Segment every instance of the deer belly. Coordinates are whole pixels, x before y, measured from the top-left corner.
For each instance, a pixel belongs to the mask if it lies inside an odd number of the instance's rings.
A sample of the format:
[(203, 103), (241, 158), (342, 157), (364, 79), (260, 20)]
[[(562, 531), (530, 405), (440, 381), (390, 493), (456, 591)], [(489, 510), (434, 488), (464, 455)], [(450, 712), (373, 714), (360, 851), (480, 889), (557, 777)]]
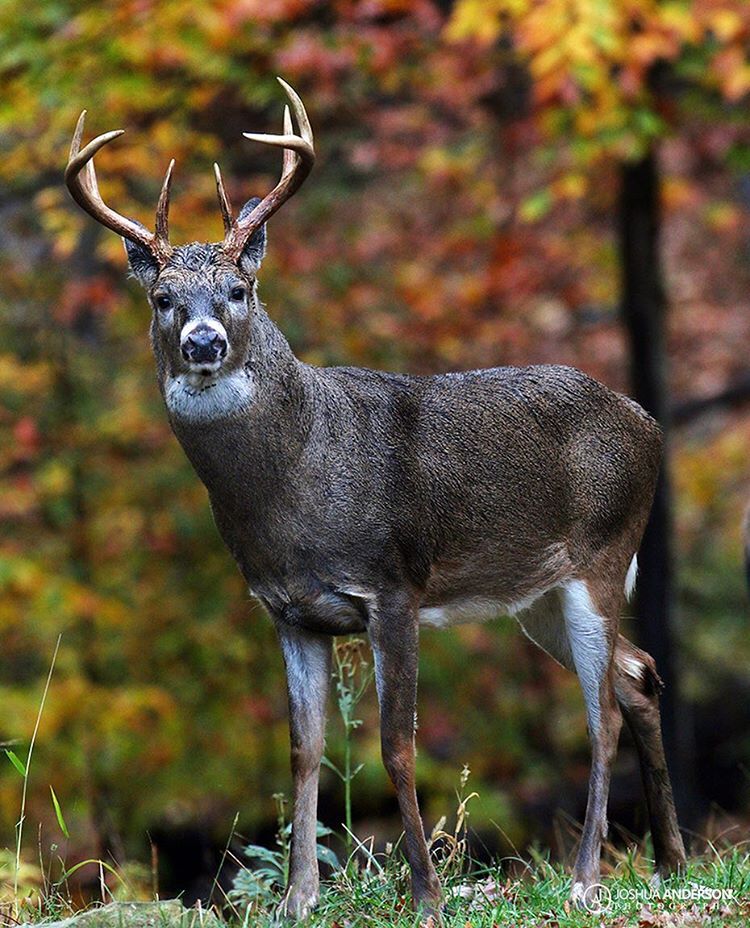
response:
[(419, 609), (419, 624), (434, 627), (447, 627), (455, 625), (482, 622), (505, 616), (513, 616), (528, 608), (548, 590), (542, 588), (519, 599), (506, 602), (491, 599), (479, 598), (456, 599), (443, 604), (426, 606)]

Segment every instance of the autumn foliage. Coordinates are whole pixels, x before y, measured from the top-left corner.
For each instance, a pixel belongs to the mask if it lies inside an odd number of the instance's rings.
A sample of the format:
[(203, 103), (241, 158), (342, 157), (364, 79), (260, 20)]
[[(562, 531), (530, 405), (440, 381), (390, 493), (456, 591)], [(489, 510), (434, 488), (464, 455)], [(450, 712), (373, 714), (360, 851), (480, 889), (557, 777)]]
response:
[[(40, 736), (28, 821), (44, 823), (44, 846), (58, 839), (48, 784), (61, 798), (76, 849), (146, 857), (146, 830), (196, 824), (221, 842), (237, 810), (246, 833), (265, 825), (273, 814), (272, 793), (288, 788), (286, 714), (281, 662), (270, 624), (248, 595), (212, 524), (205, 494), (169, 431), (151, 368), (146, 301), (126, 276), (122, 244), (73, 207), (60, 180), (72, 129), (85, 106), (91, 133), (127, 127), (127, 134), (97, 156), (102, 195), (124, 213), (150, 224), (165, 164), (177, 160), (171, 224), (175, 241), (220, 238), (211, 162), (219, 160), (234, 203), (269, 189), (280, 167), (274, 155), (242, 139), (242, 131), (276, 131), (284, 104), (273, 76), (281, 74), (303, 93), (318, 141), (319, 164), (302, 192), (273, 219), (261, 297), (301, 357), (315, 364), (359, 364), (415, 372), (549, 361), (576, 364), (618, 389), (630, 389), (626, 344), (618, 314), (619, 286), (614, 220), (620, 163), (658, 149), (663, 174), (664, 252), (670, 307), (668, 341), (670, 398), (676, 412), (695, 400), (719, 400), (683, 418), (675, 439), (682, 683), (700, 725), (703, 711), (730, 686), (747, 686), (750, 655), (739, 554), (739, 516), (750, 494), (750, 413), (742, 404), (750, 339), (750, 117), (750, 6), (742, 0), (456, 0), (270, 0), (109, 0), (99, 3), (6, 0), (0, 15), (0, 289), (3, 339), (0, 345), (0, 690), (4, 707), (0, 740), (27, 743), (56, 635), (64, 636)], [(558, 805), (579, 816), (587, 753), (583, 709), (575, 683), (510, 628), (491, 626), (424, 636), (419, 768), (428, 819), (438, 817), (466, 761), (482, 796), (474, 821), (502, 845), (489, 821), (500, 821), (514, 843), (543, 833)], [(370, 702), (357, 747), (365, 762), (354, 813), (362, 817), (394, 812), (378, 756), (375, 703)], [(0, 773), (0, 829), (9, 845), (18, 811), (18, 775), (9, 763)], [(746, 739), (730, 738), (718, 763), (734, 777), (749, 753)], [(324, 814), (338, 827), (340, 795), (334, 779), (324, 780)], [(629, 824), (638, 827), (626, 771), (614, 796)], [(747, 815), (747, 786), (735, 785), (718, 800)], [(740, 385), (737, 404), (720, 395)]]

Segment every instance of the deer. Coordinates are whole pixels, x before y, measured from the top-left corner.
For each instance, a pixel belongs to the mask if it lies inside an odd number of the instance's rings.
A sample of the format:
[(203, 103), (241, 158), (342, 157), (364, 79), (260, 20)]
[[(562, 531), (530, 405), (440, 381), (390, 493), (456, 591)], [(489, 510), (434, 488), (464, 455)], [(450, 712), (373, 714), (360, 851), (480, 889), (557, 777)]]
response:
[(299, 360), (259, 299), (258, 276), (267, 245), (266, 223), (306, 180), (316, 160), (312, 128), (300, 96), (279, 77), (287, 96), (282, 135), (243, 133), (248, 140), (283, 150), (280, 180), (264, 198), (252, 197), (235, 216), (217, 164), (213, 165), (224, 234), (222, 243), (169, 244), (168, 215), (174, 161), (170, 162), (157, 203), (154, 231), (108, 207), (99, 192), (93, 158), (124, 130), (108, 131), (81, 147), (86, 110), (79, 116), (64, 179), (75, 202), (94, 219), (123, 238), (131, 273), (146, 291), (152, 311), (150, 333), (159, 386), (171, 427), (208, 494), (216, 525), (253, 596), (264, 606), (276, 629), (286, 670), (293, 786), (290, 872), (280, 911), (291, 920), (303, 920), (320, 900), (315, 826), (333, 638), (352, 633), (367, 634), (373, 653), (383, 763), (398, 797), (415, 909), (439, 925), (443, 896), (420, 816), (415, 779), (415, 733), (420, 629), (513, 616), (529, 639), (580, 679), (591, 749), (591, 767), (584, 823), (572, 874), (571, 899), (580, 906), (597, 896), (612, 768), (623, 718), (631, 730), (639, 759), (652, 836), (656, 879), (682, 867), (686, 861), (662, 740), (659, 704), (661, 682), (652, 657), (619, 633), (620, 614), (635, 585), (638, 548), (650, 511), (661, 460), (661, 429), (639, 405), (574, 368), (554, 365), (506, 367), (418, 376), (352, 367), (315, 367)]

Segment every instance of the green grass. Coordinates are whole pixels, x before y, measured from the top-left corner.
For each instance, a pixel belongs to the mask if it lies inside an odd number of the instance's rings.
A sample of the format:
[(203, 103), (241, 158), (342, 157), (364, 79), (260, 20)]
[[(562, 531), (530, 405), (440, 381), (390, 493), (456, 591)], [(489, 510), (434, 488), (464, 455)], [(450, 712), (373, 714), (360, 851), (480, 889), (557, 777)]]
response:
[[(477, 795), (468, 791), (469, 770), (465, 766), (460, 779), (454, 825), (448, 829), (443, 818), (430, 835), (430, 847), (444, 891), (444, 928), (523, 928), (596, 928), (707, 926), (744, 926), (750, 923), (750, 844), (707, 846), (706, 853), (691, 858), (684, 872), (655, 885), (648, 841), (624, 851), (607, 844), (605, 848), (600, 900), (581, 910), (568, 903), (571, 881), (569, 869), (537, 852), (529, 858), (504, 858), (491, 867), (482, 867), (470, 858), (467, 824), (471, 800)], [(399, 847), (387, 847), (384, 853), (373, 853), (371, 841), (360, 841), (349, 860), (335, 868), (322, 886), (320, 905), (305, 923), (311, 928), (415, 928), (424, 922), (411, 908), (408, 868)], [(278, 923), (275, 916), (282, 902), (288, 861), (288, 823), (280, 816), (277, 849), (237, 876), (221, 915), (231, 928), (269, 928)]]
[[(466, 873), (455, 869), (443, 877), (445, 900), (444, 921), (446, 928), (524, 928), (543, 925), (558, 928), (586, 928), (604, 925), (619, 928), (626, 926), (744, 926), (750, 923), (750, 853), (736, 846), (690, 861), (685, 873), (653, 887), (645, 859), (626, 854), (602, 880), (606, 902), (602, 912), (579, 910), (569, 905), (570, 875), (560, 866), (541, 860), (523, 862), (517, 859), (502, 861), (495, 866)], [(363, 867), (341, 871), (323, 885), (320, 904), (307, 923), (310, 928), (366, 928), (413, 928), (421, 923), (410, 907), (407, 869), (399, 853), (370, 859)], [(243, 909), (236, 905), (225, 915), (230, 925), (269, 928), (274, 924), (274, 908), (281, 900), (280, 892), (277, 898)], [(464, 859), (460, 869), (468, 867)]]
[[(560, 866), (539, 858), (525, 862), (515, 858), (484, 869), (473, 869), (465, 857), (451, 859), (451, 846), (437, 854), (445, 894), (444, 928), (599, 928), (705, 926), (736, 928), (750, 924), (750, 853), (742, 847), (727, 848), (690, 861), (684, 874), (669, 879), (656, 888), (651, 885), (647, 860), (631, 852), (610, 865), (602, 881), (608, 901), (601, 913), (573, 909), (568, 902), (570, 875)], [(398, 849), (379, 855), (364, 854), (356, 866), (352, 863), (323, 883), (320, 905), (304, 924), (312, 928), (417, 928), (421, 919), (411, 910), (407, 867)], [(212, 924), (235, 928), (279, 928), (275, 913), (282, 899), (281, 887), (261, 901), (243, 904), (237, 899), (214, 906)], [(39, 922), (72, 914), (73, 904), (62, 905), (59, 897), (19, 908), (20, 922)], [(194, 913), (203, 925), (206, 907), (184, 911), (181, 919), (168, 918), (164, 928), (174, 928), (186, 920), (195, 925)], [(128, 928), (128, 917), (123, 918), (122, 928)]]

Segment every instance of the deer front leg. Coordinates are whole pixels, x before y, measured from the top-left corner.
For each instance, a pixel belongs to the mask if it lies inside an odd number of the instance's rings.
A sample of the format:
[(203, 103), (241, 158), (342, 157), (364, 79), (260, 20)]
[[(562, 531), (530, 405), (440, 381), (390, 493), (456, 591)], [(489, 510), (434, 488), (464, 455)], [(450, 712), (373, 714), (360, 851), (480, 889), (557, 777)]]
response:
[(332, 639), (278, 623), (277, 628), (286, 667), (290, 724), (291, 760), (293, 779), (293, 810), (289, 883), (281, 912), (293, 918), (304, 918), (319, 901), (319, 873), (316, 848), (316, 833), (319, 769), (324, 746), (325, 712), (330, 679)]
[(396, 790), (405, 834), (406, 852), (412, 875), (412, 890), (415, 908), (422, 910), (422, 914), (440, 919), (441, 890), (437, 876), (429, 855), (417, 801), (415, 782), (415, 720), (418, 666), (418, 622), (415, 608), (405, 598), (387, 603), (380, 603), (371, 620), (369, 629), (374, 658), (377, 690), (380, 709), (381, 740), (383, 763)]

